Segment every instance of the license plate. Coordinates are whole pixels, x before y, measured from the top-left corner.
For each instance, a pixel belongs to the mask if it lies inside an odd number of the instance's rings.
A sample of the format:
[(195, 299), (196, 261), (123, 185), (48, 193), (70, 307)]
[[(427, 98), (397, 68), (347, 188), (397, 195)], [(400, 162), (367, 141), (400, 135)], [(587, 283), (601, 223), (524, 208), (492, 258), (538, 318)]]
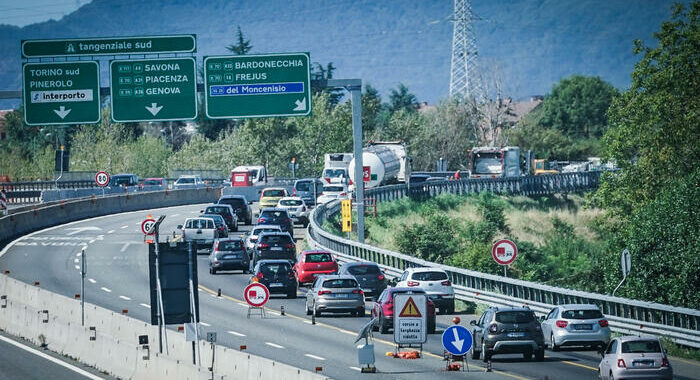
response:
[(272, 247), (271, 250), (276, 251), (281, 251), (282, 249), (282, 247)]
[(521, 338), (525, 336), (525, 333), (523, 332), (511, 332), (513, 333), (508, 333), (507, 336), (513, 338)]
[(238, 258), (238, 255), (226, 255), (222, 257), (225, 259), (233, 259)]
[(654, 362), (653, 361), (649, 361), (646, 360), (642, 361), (633, 361), (633, 367), (649, 367), (653, 366)]
[(348, 298), (349, 296), (349, 295), (345, 293), (341, 293), (339, 294), (335, 294), (335, 298)]
[(374, 291), (371, 289), (362, 289), (364, 293), (371, 293)]
[(588, 324), (575, 324), (577, 325), (573, 325), (575, 330), (592, 330), (592, 325)]
[(270, 283), (270, 287), (283, 287), (283, 284), (281, 283)]

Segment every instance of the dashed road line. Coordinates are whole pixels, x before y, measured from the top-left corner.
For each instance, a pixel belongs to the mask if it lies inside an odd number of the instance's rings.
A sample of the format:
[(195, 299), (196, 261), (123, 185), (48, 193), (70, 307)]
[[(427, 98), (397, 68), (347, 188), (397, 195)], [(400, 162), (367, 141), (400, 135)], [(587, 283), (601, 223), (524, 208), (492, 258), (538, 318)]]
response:
[(76, 263), (76, 264), (80, 262), (80, 260), (78, 259), (74, 259), (74, 263)]
[(266, 345), (276, 348), (283, 349), (286, 347), (273, 343), (269, 342), (265, 342)]
[(88, 244), (92, 244), (97, 240), (93, 239), (91, 240), (90, 240)]
[(181, 214), (174, 214), (172, 215), (170, 216), (172, 217), (177, 217)]
[(76, 253), (76, 257), (80, 257), (82, 255), (82, 251)]
[(115, 230), (112, 230), (108, 231), (108, 234), (111, 234), (115, 232)]
[(241, 337), (245, 337), (246, 335), (235, 331), (229, 330), (230, 331), (226, 331), (230, 334)]
[(78, 270), (80, 270), (80, 266), (76, 265), (75, 264), (75, 269)]
[(128, 225), (125, 225), (121, 227), (121, 229), (125, 229), (129, 227)]
[(357, 371), (361, 371), (361, 368), (356, 367), (352, 366), (349, 367), (349, 368)]
[(94, 284), (95, 282), (96, 284), (96, 280), (95, 280), (91, 278), (88, 279), (89, 282)]
[(152, 307), (149, 305), (144, 303), (140, 303), (140, 306), (142, 306), (149, 309)]
[(305, 356), (306, 356), (313, 359), (324, 361), (326, 360), (325, 358), (311, 354), (305, 354)]
[(119, 298), (125, 300), (129, 301), (132, 299), (126, 296), (120, 295)]
[(106, 292), (110, 293), (113, 291), (105, 287), (101, 287), (101, 291), (102, 290)]
[(198, 322), (202, 325), (208, 327), (212, 326), (211, 325), (205, 322)]

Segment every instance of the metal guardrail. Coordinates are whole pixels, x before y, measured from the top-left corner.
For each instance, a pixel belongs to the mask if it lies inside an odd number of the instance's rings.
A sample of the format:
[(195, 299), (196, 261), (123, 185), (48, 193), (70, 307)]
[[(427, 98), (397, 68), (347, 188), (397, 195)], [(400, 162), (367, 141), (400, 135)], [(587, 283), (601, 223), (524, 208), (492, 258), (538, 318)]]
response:
[[(333, 234), (320, 228), (324, 222), (340, 211), (339, 200), (319, 206), (313, 211), (307, 234), (309, 245), (330, 250), (344, 260), (368, 260), (378, 263), (388, 275), (399, 276), (406, 268), (427, 266), (441, 268), (447, 272), (453, 284), (457, 299), (499, 306), (528, 306), (539, 314), (548, 313), (553, 306), (561, 304), (597, 304), (608, 319), (613, 330), (629, 334), (649, 334), (668, 337), (677, 343), (700, 348), (700, 310), (678, 307), (551, 286), (432, 263), (414, 257), (350, 240)], [(588, 190), (598, 187), (600, 172), (587, 172), (506, 179), (471, 179), (455, 181), (440, 181), (411, 185), (410, 191), (405, 185), (385, 186), (368, 190), (365, 197), (373, 197), (380, 201), (389, 201), (409, 196), (419, 199), (438, 195), (443, 193), (466, 194), (487, 191), (512, 194), (537, 195)]]

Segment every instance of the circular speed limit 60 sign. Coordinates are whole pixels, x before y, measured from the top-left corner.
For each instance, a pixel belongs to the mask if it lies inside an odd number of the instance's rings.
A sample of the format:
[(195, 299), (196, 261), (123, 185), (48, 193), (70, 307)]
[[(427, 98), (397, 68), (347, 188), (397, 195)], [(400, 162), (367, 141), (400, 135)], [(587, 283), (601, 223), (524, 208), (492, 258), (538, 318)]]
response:
[(268, 301), (269, 297), (269, 291), (265, 285), (256, 282), (248, 285), (244, 290), (244, 298), (248, 304), (254, 307), (261, 307)]
[(154, 219), (149, 218), (144, 220), (141, 225), (142, 232), (146, 235), (155, 235), (155, 230), (153, 229), (152, 228), (156, 222)]
[(492, 251), (492, 255), (494, 259), (498, 264), (503, 265), (509, 265), (516, 259), (517, 255), (517, 249), (516, 244), (509, 240), (504, 239), (496, 242), (493, 246)]
[(107, 186), (109, 182), (110, 178), (109, 174), (105, 171), (101, 171), (95, 174), (95, 182), (96, 182), (98, 186), (103, 187)]

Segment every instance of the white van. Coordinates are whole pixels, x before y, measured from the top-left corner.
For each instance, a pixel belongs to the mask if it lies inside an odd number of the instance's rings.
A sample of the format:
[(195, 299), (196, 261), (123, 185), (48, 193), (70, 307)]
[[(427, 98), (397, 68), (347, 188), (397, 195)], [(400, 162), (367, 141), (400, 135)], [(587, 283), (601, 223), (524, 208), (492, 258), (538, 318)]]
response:
[(247, 171), (251, 180), (253, 184), (261, 183), (265, 181), (266, 175), (266, 171), (265, 166), (259, 165), (254, 166), (238, 166), (233, 169), (232, 172), (238, 172)]

